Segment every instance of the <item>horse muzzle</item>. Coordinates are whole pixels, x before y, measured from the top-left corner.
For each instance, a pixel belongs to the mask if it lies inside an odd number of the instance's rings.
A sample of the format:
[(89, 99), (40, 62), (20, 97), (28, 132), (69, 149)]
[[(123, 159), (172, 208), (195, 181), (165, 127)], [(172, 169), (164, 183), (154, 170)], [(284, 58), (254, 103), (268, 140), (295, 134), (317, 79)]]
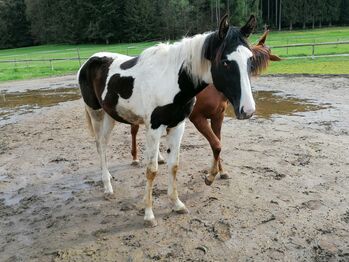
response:
[(237, 114), (236, 115), (237, 119), (240, 120), (248, 119), (252, 117), (255, 111), (256, 110), (251, 110), (247, 112), (245, 112), (243, 107), (242, 106), (241, 110), (242, 111)]

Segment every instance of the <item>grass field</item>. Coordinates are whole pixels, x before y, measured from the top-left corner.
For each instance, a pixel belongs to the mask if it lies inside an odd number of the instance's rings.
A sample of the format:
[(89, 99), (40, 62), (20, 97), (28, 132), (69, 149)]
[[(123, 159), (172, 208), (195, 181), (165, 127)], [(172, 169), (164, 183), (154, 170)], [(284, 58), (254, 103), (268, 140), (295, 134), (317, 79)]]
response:
[[(86, 58), (97, 52), (104, 51), (115, 52), (132, 55), (137, 55), (144, 49), (157, 43), (155, 42), (145, 42), (141, 43), (120, 44), (106, 45), (48, 45), (31, 47), (14, 49), (0, 50), (0, 74), (0, 81), (5, 81), (19, 79), (26, 79), (36, 77), (41, 77), (74, 73), (79, 69), (79, 61), (72, 61), (22, 62), (19, 60), (45, 59), (66, 58), (78, 58), (78, 52), (81, 58)], [(349, 74), (349, 57), (332, 57), (311, 59), (305, 57), (311, 55), (312, 51), (312, 47), (297, 47), (293, 48), (274, 48), (273, 53), (277, 54), (286, 59), (277, 63), (272, 63), (267, 73), (276, 74), (292, 73), (327, 74)], [(342, 27), (338, 28), (331, 28), (300, 31), (293, 31), (271, 32), (266, 43), (270, 46), (274, 46), (301, 43), (314, 43), (344, 41), (349, 41), (349, 27)], [(315, 55), (349, 54), (349, 44), (342, 45), (320, 46), (315, 47)], [(251, 43), (256, 43), (258, 38), (262, 34), (254, 34), (251, 39)], [(304, 56), (304, 59), (288, 59), (286, 58), (294, 56)], [(3, 60), (10, 60), (16, 62), (6, 63), (1, 63)]]

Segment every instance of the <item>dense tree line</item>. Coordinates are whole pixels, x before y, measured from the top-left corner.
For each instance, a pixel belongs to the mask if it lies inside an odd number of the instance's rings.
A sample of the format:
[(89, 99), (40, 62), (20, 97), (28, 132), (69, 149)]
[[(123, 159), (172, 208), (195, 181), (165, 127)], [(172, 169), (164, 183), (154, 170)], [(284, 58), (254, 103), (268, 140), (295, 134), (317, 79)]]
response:
[(349, 0), (97, 0), (0, 0), (0, 48), (16, 47), (34, 44), (59, 43), (105, 43), (128, 42), (158, 39), (175, 39), (185, 35), (189, 35), (214, 29), (223, 14), (229, 13), (231, 22), (236, 25), (241, 25), (252, 12), (257, 16), (260, 28), (265, 25), (281, 29), (287, 27), (291, 29), (295, 27), (302, 28), (338, 24), (349, 24)]

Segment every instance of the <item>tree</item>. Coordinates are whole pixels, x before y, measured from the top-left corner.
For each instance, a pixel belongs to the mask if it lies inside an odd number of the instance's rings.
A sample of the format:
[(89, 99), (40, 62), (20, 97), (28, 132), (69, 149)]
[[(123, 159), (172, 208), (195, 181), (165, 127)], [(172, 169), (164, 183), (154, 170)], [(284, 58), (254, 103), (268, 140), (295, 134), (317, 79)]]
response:
[(4, 0), (0, 2), (0, 48), (17, 47), (29, 45), (33, 42), (32, 41), (29, 32), (29, 24), (26, 19), (25, 10), (25, 5), (24, 0)]

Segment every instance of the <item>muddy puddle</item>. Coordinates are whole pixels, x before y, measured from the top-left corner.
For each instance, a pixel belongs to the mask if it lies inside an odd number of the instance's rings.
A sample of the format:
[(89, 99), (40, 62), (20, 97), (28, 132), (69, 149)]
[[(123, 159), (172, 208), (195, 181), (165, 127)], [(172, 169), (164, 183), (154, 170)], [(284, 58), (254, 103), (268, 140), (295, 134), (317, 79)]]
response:
[[(9, 120), (14, 120), (16, 116), (32, 112), (36, 109), (57, 105), (62, 102), (77, 100), (81, 97), (79, 89), (75, 88), (64, 88), (60, 87), (55, 89), (49, 88), (45, 89), (31, 90), (24, 92), (0, 92), (0, 123), (9, 122)], [(256, 118), (270, 118), (274, 115), (293, 115), (304, 112), (320, 110), (329, 106), (324, 104), (319, 105), (309, 100), (286, 96), (279, 92), (275, 91), (257, 91), (253, 93), (256, 103)], [(235, 115), (232, 108), (230, 106), (226, 113), (227, 116), (234, 117)]]
[[(322, 109), (328, 108), (329, 104), (315, 104), (314, 101), (292, 97), (285, 95), (280, 92), (276, 91), (257, 91), (253, 93), (256, 104), (256, 110), (255, 117), (268, 119), (275, 115), (297, 115), (301, 113), (312, 111), (316, 111)], [(230, 117), (236, 117), (233, 109), (230, 105), (227, 110), (226, 115)]]
[(62, 102), (70, 101), (79, 99), (81, 97), (79, 89), (75, 88), (64, 88), (51, 88), (34, 90), (30, 90), (23, 92), (8, 92), (6, 91), (0, 92), (0, 124), (14, 119), (17, 115), (21, 115), (27, 113), (33, 112), (35, 109), (39, 109), (43, 107), (48, 107), (56, 105)]

